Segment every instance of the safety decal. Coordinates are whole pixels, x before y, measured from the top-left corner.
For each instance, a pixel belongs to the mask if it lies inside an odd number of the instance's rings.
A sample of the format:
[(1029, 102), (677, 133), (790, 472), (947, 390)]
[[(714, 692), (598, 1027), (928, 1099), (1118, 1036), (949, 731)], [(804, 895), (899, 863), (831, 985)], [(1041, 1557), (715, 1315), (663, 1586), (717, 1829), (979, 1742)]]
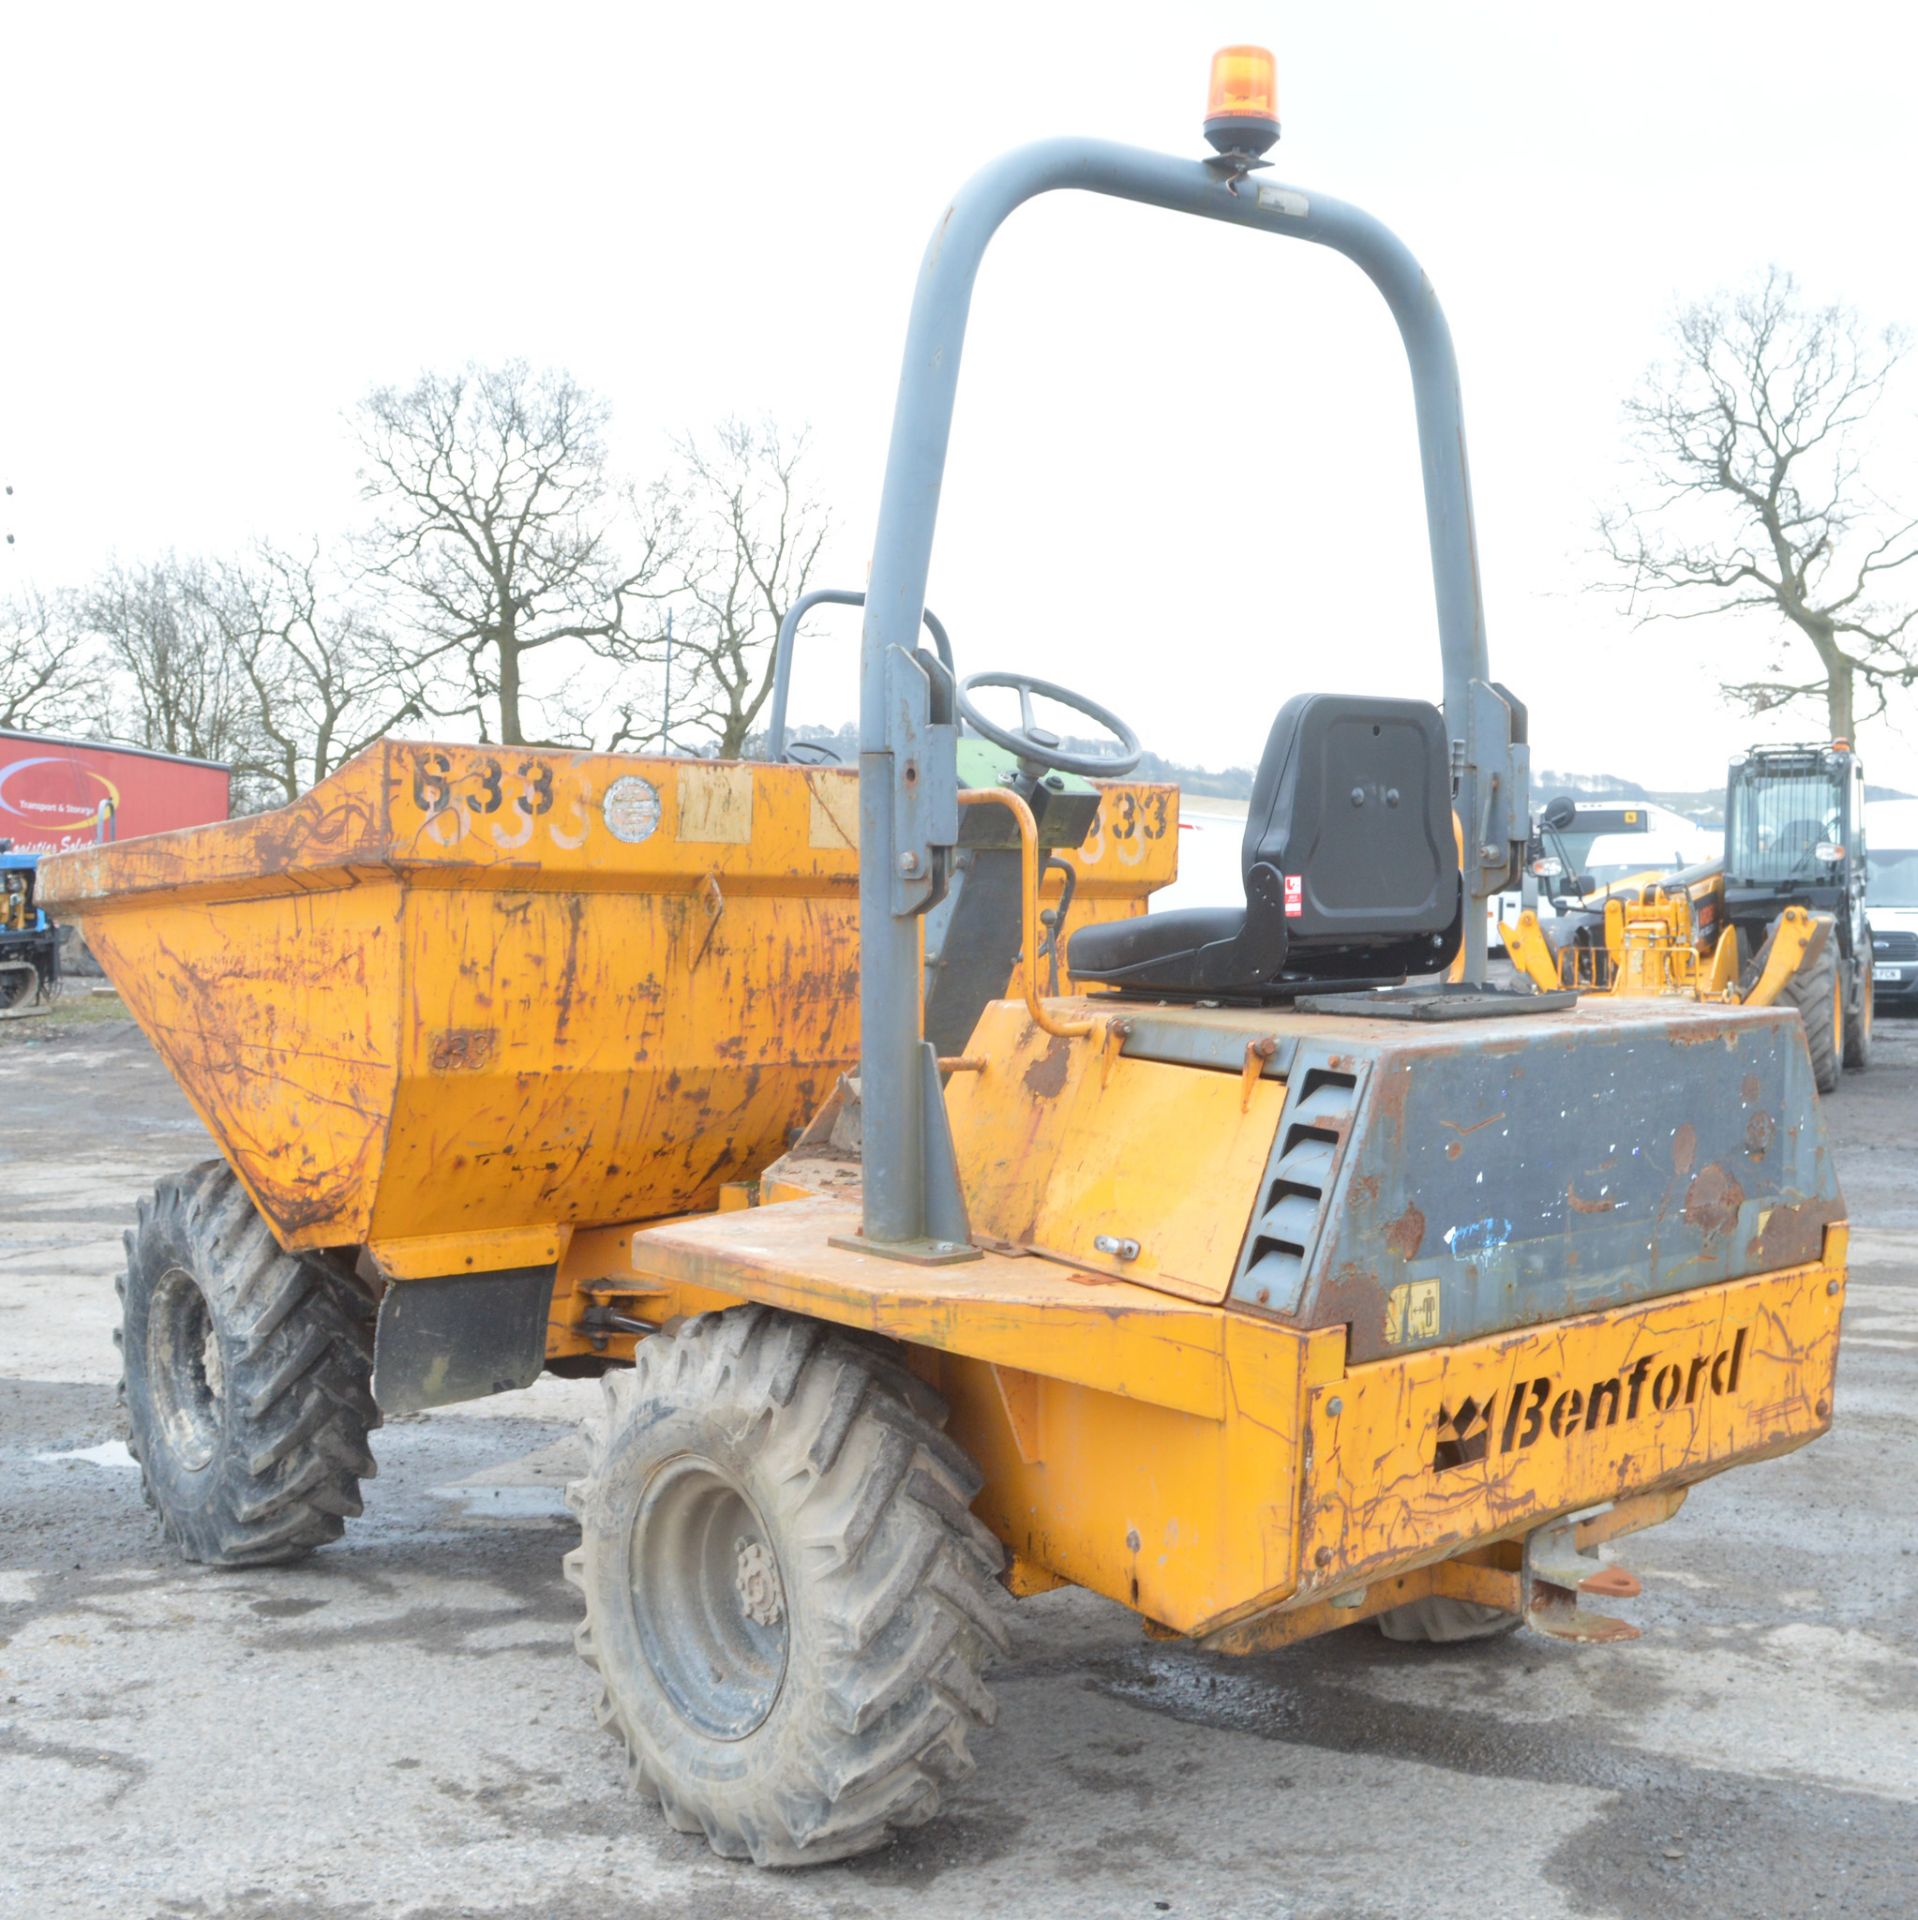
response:
[(626, 844), (637, 844), (649, 838), (658, 827), (661, 817), (661, 803), (658, 788), (641, 776), (623, 776), (613, 781), (606, 790), (602, 804), (603, 817), (614, 838)]

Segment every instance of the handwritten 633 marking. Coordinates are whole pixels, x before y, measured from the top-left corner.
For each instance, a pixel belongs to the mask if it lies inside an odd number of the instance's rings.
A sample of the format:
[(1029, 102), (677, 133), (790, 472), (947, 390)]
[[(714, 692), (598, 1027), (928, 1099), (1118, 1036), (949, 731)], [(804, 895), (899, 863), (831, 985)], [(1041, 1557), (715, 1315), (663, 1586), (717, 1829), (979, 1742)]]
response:
[(583, 772), (573, 768), (557, 775), (551, 764), (537, 757), (516, 759), (487, 756), (470, 769), (455, 770), (451, 755), (434, 749), (419, 756), (413, 764), (412, 799), (427, 817), (425, 830), (439, 846), (454, 847), (470, 834), (505, 852), (525, 846), (536, 834), (560, 850), (574, 850), (584, 844), (590, 825), (590, 792)]
[(1171, 796), (1163, 790), (1141, 792), (1126, 787), (1106, 790), (1091, 832), (1079, 855), (1081, 865), (1094, 865), (1105, 856), (1108, 846), (1121, 865), (1134, 866), (1145, 860), (1148, 844), (1164, 839), (1171, 830)]

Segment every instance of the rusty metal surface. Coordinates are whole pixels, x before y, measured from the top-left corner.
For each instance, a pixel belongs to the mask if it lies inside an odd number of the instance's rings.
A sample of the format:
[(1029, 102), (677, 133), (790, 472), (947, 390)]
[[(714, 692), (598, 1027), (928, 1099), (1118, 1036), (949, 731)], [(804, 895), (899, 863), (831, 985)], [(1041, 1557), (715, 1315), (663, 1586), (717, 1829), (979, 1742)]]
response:
[[(1018, 1002), (1002, 1001), (986, 1009), (974, 1036), (985, 1070), (952, 1078), (945, 1099), (974, 1232), (984, 1244), (1010, 1245), (1152, 1288), (1217, 1303), (1224, 1297), (1285, 1095), (1284, 1084), (1266, 1076), (1194, 1070), (1124, 1052), (1126, 1036), (1114, 1028), (1076, 1036), (1041, 1030)], [(1103, 998), (1051, 1003), (1080, 1017), (1058, 1024), (1093, 1026)]]
[[(843, 770), (388, 743), (370, 749), (288, 809), (205, 828), (79, 850), (46, 862), (46, 896), (86, 924), (89, 944), (288, 1248), (472, 1236), (471, 1258), (450, 1247), (448, 1272), (500, 1264), (498, 1234), (649, 1219), (712, 1205), (725, 1182), (753, 1177), (786, 1146), (858, 1054), (857, 778)], [(1114, 821), (1079, 853), (1078, 919), (1134, 913), (1173, 872), (1173, 847), (1119, 833), (1143, 788), (1102, 791)]]
[(1351, 1368), (1343, 1378), (1308, 1391), (1300, 1594), (1325, 1596), (1490, 1538), (1529, 1531), (1554, 1516), (1640, 1491), (1681, 1487), (1738, 1460), (1762, 1459), (1801, 1446), (1829, 1427), (1843, 1301), (1844, 1233), (1834, 1234), (1830, 1260), (1755, 1279), (1706, 1286), (1632, 1307)]
[[(774, 1305), (814, 1318), (876, 1331), (912, 1344), (967, 1356), (1218, 1421), (1223, 1413), (1227, 1316), (1145, 1286), (1071, 1269), (1057, 1262), (991, 1252), (957, 1270), (892, 1261), (852, 1247), (859, 1220), (857, 1192), (711, 1214), (649, 1227), (630, 1236), (631, 1271), (638, 1280)], [(1271, 1352), (1301, 1344), (1285, 1330), (1271, 1329)]]
[(1362, 1590), (1339, 1597), (1349, 1604), (1337, 1605), (1325, 1600), (1275, 1609), (1205, 1635), (1200, 1642), (1208, 1652), (1242, 1656), (1266, 1653), (1376, 1617), (1389, 1610), (1436, 1595), (1518, 1614), (1522, 1605), (1523, 1591), (1519, 1574), (1474, 1558), (1459, 1558), (1376, 1580)]
[[(1558, 1014), (1427, 1027), (1332, 1012), (1151, 1006), (1100, 994), (1079, 1003), (1093, 1014), (1109, 1010), (1125, 1056), (1189, 1064), (1197, 1078), (1242, 1074), (1248, 1045), (1272, 1047), (1261, 1072), (1286, 1072), (1286, 1109), (1259, 1184), (1221, 1203), (1252, 1222), (1232, 1277), (1232, 1303), (1309, 1328), (1348, 1328), (1353, 1364), (1814, 1261), (1844, 1210), (1799, 1023), (1791, 1013), (1603, 997)], [(1065, 1043), (1029, 1064), (1027, 1134), (1057, 1101), (1073, 1057)], [(1333, 1150), (1329, 1176), (1292, 1158), (1298, 1145), (1318, 1140)], [(1356, 1090), (1349, 1114), (1326, 1107), (1327, 1093), (1342, 1079)], [(952, 1095), (968, 1113), (994, 1097), (986, 1084)], [(1030, 1244), (1031, 1232), (1008, 1214), (1003, 1237)]]
[[(1733, 1465), (1800, 1446), (1828, 1425), (1842, 1291), (1844, 1232), (1833, 1233), (1828, 1263), (1350, 1368), (1342, 1329), (1301, 1332), (1274, 1318), (1192, 1303), (1042, 1259), (991, 1254), (962, 1270), (918, 1268), (849, 1249), (857, 1199), (837, 1196), (750, 1208), (645, 1230), (631, 1237), (631, 1274), (654, 1319), (728, 1300), (753, 1300), (904, 1341), (953, 1406), (950, 1430), (985, 1474), (975, 1511), (1024, 1562), (1109, 1596), (1181, 1632), (1212, 1632), (1294, 1600), (1307, 1607), (1642, 1490), (1674, 1489)], [(1341, 1624), (1327, 1613), (1297, 1631)]]
[(385, 1136), (400, 1080), (400, 994), (397, 987), (402, 915), (398, 888), (365, 885), (316, 897), (304, 892), (272, 899), (240, 898), (211, 911), (200, 905), (99, 914), (86, 920), (89, 947), (286, 1247), (356, 1244), (367, 1236)]
[(1629, 1003), (1546, 1021), (1478, 1025), (1407, 1046), (1350, 1035), (1345, 1050), (1372, 1063), (1368, 1094), (1340, 1154), (1336, 1185), (1297, 1314), (1303, 1326), (1349, 1325), (1353, 1363), (1796, 1265), (1819, 1258), (1826, 1229), (1845, 1215), (1799, 1022), (1789, 1013), (1703, 1008)]

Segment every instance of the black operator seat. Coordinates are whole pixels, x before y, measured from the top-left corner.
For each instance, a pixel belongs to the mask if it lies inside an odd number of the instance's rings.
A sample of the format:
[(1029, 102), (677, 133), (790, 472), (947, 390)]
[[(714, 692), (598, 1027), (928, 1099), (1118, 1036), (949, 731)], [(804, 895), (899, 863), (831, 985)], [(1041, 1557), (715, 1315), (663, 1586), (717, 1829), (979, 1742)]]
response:
[(1245, 906), (1180, 910), (1083, 927), (1070, 937), (1066, 964), (1072, 976), (1153, 997), (1267, 1001), (1326, 986), (1367, 984), (1445, 968), (1459, 950), (1463, 892), (1453, 822), (1447, 737), (1439, 711), (1424, 701), (1305, 693), (1286, 702), (1272, 727), (1253, 788), (1241, 853)]

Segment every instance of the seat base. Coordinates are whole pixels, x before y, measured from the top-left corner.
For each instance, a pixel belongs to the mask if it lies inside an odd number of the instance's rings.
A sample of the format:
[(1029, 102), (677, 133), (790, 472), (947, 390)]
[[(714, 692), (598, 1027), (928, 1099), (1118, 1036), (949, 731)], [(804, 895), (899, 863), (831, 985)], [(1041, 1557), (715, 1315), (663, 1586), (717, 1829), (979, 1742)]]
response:
[(1173, 1004), (1230, 1007), (1266, 1007), (1292, 1004), (1301, 996), (1342, 996), (1404, 986), (1410, 977), (1402, 974), (1364, 978), (1287, 977), (1253, 990), (1242, 986), (1196, 991), (1158, 986), (1115, 983), (1098, 999), (1151, 1004)]
[(1067, 963), (1074, 978), (1147, 998), (1213, 1001), (1222, 1004), (1267, 1004), (1310, 992), (1335, 992), (1402, 984), (1411, 974), (1441, 971), (1456, 953), (1462, 920), (1462, 898), (1445, 933), (1360, 939), (1333, 937), (1293, 938), (1283, 875), (1261, 861), (1246, 875), (1247, 907), (1186, 909), (1082, 928), (1071, 937)]

